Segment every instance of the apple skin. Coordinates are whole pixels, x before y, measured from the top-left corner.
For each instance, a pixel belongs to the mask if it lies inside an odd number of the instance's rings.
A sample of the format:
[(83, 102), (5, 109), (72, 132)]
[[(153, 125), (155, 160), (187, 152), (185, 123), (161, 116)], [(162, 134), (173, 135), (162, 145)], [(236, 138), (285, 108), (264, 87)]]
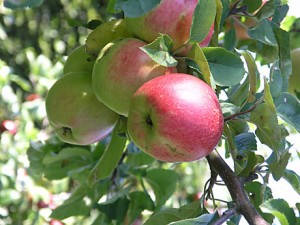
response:
[(222, 133), (224, 123), (222, 113), (218, 99), (212, 88), (200, 79), (190, 75), (177, 73), (158, 77), (151, 80), (142, 85), (136, 92), (133, 97), (130, 108), (127, 126), (129, 136), (133, 142), (144, 152), (159, 160), (166, 162), (183, 162), (194, 161), (203, 158), (213, 150), (220, 140)]
[(119, 116), (114, 112), (98, 101), (92, 90), (92, 77), (87, 74), (87, 72), (75, 72), (73, 73), (69, 73), (57, 80), (47, 93), (45, 104), (47, 116), (50, 124), (53, 128), (59, 138), (63, 141), (71, 144), (82, 145), (86, 145), (94, 143), (104, 138), (112, 131), (116, 124)]
[(6, 131), (11, 134), (14, 135), (18, 132), (18, 128), (16, 122), (12, 120), (3, 120), (1, 123), (0, 129), (0, 133), (4, 132), (5, 131)]
[(300, 97), (300, 48), (296, 48), (291, 51), (292, 69), (292, 73), (289, 78), (289, 81), (288, 92), (296, 96), (300, 99), (299, 95)]
[[(125, 18), (128, 26), (132, 33), (137, 37), (147, 42), (151, 42), (155, 40), (162, 33), (169, 35), (173, 41), (173, 49), (175, 50), (184, 45), (187, 41), (189, 39), (193, 16), (195, 8), (199, 0), (162, 0), (159, 5), (158, 5), (153, 9), (151, 11), (140, 17), (132, 18)], [(212, 27), (207, 37), (200, 44), (202, 48), (208, 45), (212, 36), (213, 32), (213, 27)]]
[(86, 74), (91, 74), (95, 60), (87, 53), (85, 49), (87, 47), (84, 45), (80, 45), (71, 51), (66, 60), (63, 70), (63, 74), (66, 74), (72, 72), (78, 72), (83, 71), (90, 72)]
[(160, 65), (154, 61), (144, 52), (139, 48), (147, 44), (145, 42), (135, 38), (125, 38), (109, 44), (104, 47), (100, 53), (95, 63), (93, 70), (93, 90), (99, 100), (117, 113), (126, 117), (128, 116), (129, 106), (132, 96), (137, 89), (145, 82), (155, 77), (163, 75), (167, 73), (176, 72), (176, 68), (168, 68)]

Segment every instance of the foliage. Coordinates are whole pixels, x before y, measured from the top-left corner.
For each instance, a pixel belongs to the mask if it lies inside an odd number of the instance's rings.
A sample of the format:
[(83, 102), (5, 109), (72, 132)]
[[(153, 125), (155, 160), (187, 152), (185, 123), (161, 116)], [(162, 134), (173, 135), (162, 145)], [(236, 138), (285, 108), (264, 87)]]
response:
[[(229, 224), (239, 224), (240, 216), (233, 210), (237, 201), (231, 195), (223, 195), (221, 201), (215, 198), (213, 191), (219, 183), (212, 165), (204, 159), (197, 162), (170, 164), (155, 160), (138, 149), (126, 136), (126, 130), (121, 121), (109, 137), (99, 142), (88, 146), (77, 146), (61, 142), (55, 135), (48, 123), (44, 106), (45, 97), (50, 87), (62, 74), (65, 56), (78, 45), (85, 44), (91, 57), (95, 57), (105, 44), (91, 41), (93, 37), (107, 41), (132, 35), (121, 25), (116, 33), (110, 34), (111, 29), (122, 16), (131, 17), (141, 16), (157, 5), (160, 1), (129, 1), (112, 0), (99, 3), (92, 1), (26, 1), (18, 5), (6, 0), (0, 20), (1, 57), (0, 66), (0, 121), (11, 120), (16, 123), (18, 131), (15, 135), (7, 130), (1, 130), (0, 163), (0, 224), (44, 224), (56, 219), (71, 224), (211, 224), (224, 218), (230, 220)], [(190, 39), (191, 49), (186, 57), (179, 56), (172, 52), (172, 40), (165, 34), (142, 48), (153, 60), (164, 66), (175, 66), (206, 81), (217, 93), (221, 103), (225, 122), (222, 140), (216, 150), (227, 162), (233, 161), (232, 169), (240, 181), (254, 207), (265, 220), (271, 223), (275, 218), (282, 224), (299, 224), (300, 203), (294, 206), (272, 195), (271, 178), (277, 181), (284, 179), (290, 184), (296, 194), (300, 194), (300, 184), (299, 173), (289, 168), (290, 163), (299, 159), (299, 154), (288, 139), (300, 131), (299, 119), (300, 103), (297, 97), (287, 92), (289, 77), (291, 73), (290, 46), (290, 33), (297, 36), (297, 19), (286, 16), (288, 9), (285, 1), (270, 0), (259, 9), (261, 1), (239, 1), (218, 0), (210, 2), (199, 1), (193, 21)], [(248, 39), (241, 40), (237, 39), (234, 22), (244, 23), (249, 17), (254, 18), (255, 24), (248, 27)], [(215, 33), (209, 46), (201, 49), (198, 44), (209, 32), (209, 20), (215, 20)]]

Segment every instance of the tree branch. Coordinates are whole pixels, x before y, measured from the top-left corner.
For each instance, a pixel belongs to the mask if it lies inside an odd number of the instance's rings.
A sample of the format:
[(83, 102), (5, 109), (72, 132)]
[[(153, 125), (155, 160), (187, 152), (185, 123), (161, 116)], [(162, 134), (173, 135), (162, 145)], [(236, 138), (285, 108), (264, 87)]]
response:
[(219, 219), (212, 224), (213, 225), (220, 225), (222, 224), (232, 217), (236, 215), (236, 212), (234, 208), (232, 208), (227, 210), (226, 210)]
[(244, 189), (242, 184), (239, 179), (236, 175), (217, 152), (213, 150), (213, 152), (209, 154), (206, 158), (210, 166), (214, 171), (218, 173), (225, 183), (229, 191), (232, 198), (236, 205), (236, 212), (243, 215), (250, 225), (271, 225), (262, 218), (262, 217), (256, 210), (250, 201)]

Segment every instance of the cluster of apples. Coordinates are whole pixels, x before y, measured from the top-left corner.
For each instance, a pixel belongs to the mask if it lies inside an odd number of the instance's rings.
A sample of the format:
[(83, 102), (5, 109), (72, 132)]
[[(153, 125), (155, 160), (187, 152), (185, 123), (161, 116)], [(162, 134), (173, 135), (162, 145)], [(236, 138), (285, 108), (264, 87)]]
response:
[[(142, 150), (148, 154), (162, 161), (169, 162), (181, 162), (198, 160), (211, 152), (219, 142), (223, 128), (223, 116), (218, 99), (213, 89), (207, 84), (198, 78), (189, 74), (177, 73), (177, 67), (164, 67), (153, 60), (139, 48), (153, 41), (163, 33), (169, 35), (174, 43), (174, 50), (184, 45), (188, 39), (194, 10), (199, 0), (162, 0), (160, 4), (146, 14), (141, 17), (111, 21), (101, 25), (100, 30), (107, 29), (105, 33), (97, 34), (97, 27), (87, 38), (86, 44), (78, 47), (68, 56), (64, 68), (64, 76), (57, 80), (49, 91), (46, 100), (46, 109), (49, 122), (59, 137), (66, 142), (79, 145), (88, 145), (99, 141), (112, 132), (121, 116), (127, 118), (127, 129), (129, 138)], [(212, 36), (213, 24), (207, 38), (198, 44), (202, 46), (207, 46)], [(93, 61), (93, 56), (97, 57)]]

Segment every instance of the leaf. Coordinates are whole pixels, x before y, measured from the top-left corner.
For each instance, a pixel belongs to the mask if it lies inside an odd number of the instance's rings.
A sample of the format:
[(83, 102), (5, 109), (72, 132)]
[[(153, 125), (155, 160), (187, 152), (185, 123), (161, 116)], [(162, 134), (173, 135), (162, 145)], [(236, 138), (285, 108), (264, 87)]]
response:
[(283, 175), (283, 178), (291, 184), (291, 185), (298, 194), (300, 194), (300, 176), (295, 172), (291, 170), (285, 169), (285, 171)]
[(211, 71), (213, 77), (216, 83), (220, 86), (232, 86), (238, 84), (242, 79), (244, 77), (245, 71), (242, 60), (237, 56), (233, 53), (228, 51), (223, 48), (217, 47), (206, 47), (208, 48), (203, 48), (203, 52), (209, 64), (209, 67)]
[(276, 162), (271, 163), (269, 166), (270, 171), (272, 172), (272, 177), (273, 175), (274, 180), (278, 181), (284, 174), (291, 155), (291, 153), (287, 152), (285, 154), (281, 155), (279, 160)]
[(275, 9), (275, 1), (267, 1), (256, 14), (256, 18), (260, 21), (268, 18), (274, 15)]
[(261, 143), (265, 144), (275, 151), (277, 155), (279, 151), (281, 146), (281, 143), (285, 136), (284, 130), (284, 126), (278, 124), (277, 115), (277, 114), (272, 111), (267, 103), (264, 103), (260, 104), (251, 112), (250, 117), (250, 122), (254, 123), (257, 127), (255, 132)]
[(129, 195), (130, 203), (127, 215), (129, 220), (129, 224), (132, 224), (139, 216), (144, 210), (148, 210), (153, 211), (154, 209), (154, 204), (152, 200), (148, 194), (144, 192), (140, 191), (134, 191), (136, 192), (131, 192)]
[(94, 207), (96, 208), (103, 213), (111, 220), (116, 220), (118, 225), (121, 225), (124, 220), (125, 216), (126, 216), (127, 212), (130, 202), (126, 196), (124, 195), (114, 198), (113, 201), (109, 201), (104, 203), (98, 204)]
[(144, 46), (140, 48), (142, 50), (152, 59), (159, 64), (166, 67), (172, 67), (176, 66), (178, 62), (176, 60), (170, 53), (172, 49), (172, 39), (167, 35), (162, 35), (156, 39), (151, 43)]
[(152, 188), (154, 192), (156, 199), (156, 207), (157, 209), (164, 205), (165, 203), (171, 196), (174, 192), (176, 188), (177, 178), (178, 180), (178, 175), (175, 171), (171, 170), (161, 169), (149, 169), (146, 174), (145, 178), (148, 183)]
[(254, 205), (254, 206), (258, 207), (264, 202), (268, 200), (273, 198), (272, 194), (272, 190), (268, 186), (266, 187), (257, 181), (253, 181), (255, 182), (246, 183), (245, 188), (246, 191), (249, 195), (251, 201)]
[(86, 149), (78, 147), (70, 147), (62, 149), (58, 154), (50, 154), (46, 155), (43, 159), (43, 164), (47, 165), (48, 164), (54, 163), (60, 161), (66, 160), (70, 160), (72, 158), (79, 158), (92, 159), (91, 153)]
[(105, 150), (105, 151), (92, 170), (89, 175), (89, 180), (90, 184), (94, 184), (92, 183), (99, 181), (97, 180), (103, 179), (111, 175), (111, 174), (116, 167), (118, 163), (121, 158), (126, 145), (127, 138), (121, 137), (117, 134), (117, 129), (115, 129), (112, 133), (111, 139)]
[(250, 132), (246, 132), (248, 133), (242, 133), (235, 136), (235, 138), (236, 146), (239, 152), (242, 152), (248, 150), (257, 150), (257, 145), (256, 138), (254, 134)]
[(20, 1), (7, 0), (5, 1), (4, 2), (4, 7), (9, 8), (14, 10), (17, 9), (31, 8), (40, 6), (43, 2), (45, 0), (25, 0), (21, 2), (23, 3), (15, 3)]
[(205, 82), (214, 88), (213, 85), (211, 74), (210, 70), (209, 65), (205, 56), (200, 46), (196, 43), (194, 43), (191, 48), (189, 52), (187, 57), (192, 60), (196, 63), (200, 71), (204, 78)]
[(278, 43), (279, 51), (279, 66), (281, 73), (281, 74), (283, 77), (282, 91), (287, 91), (288, 87), (288, 79), (292, 72), (292, 66), (290, 54), (290, 39), (289, 32), (287, 32), (279, 28), (275, 29), (274, 30), (275, 36)]
[(222, 1), (220, 0), (216, 0), (216, 13), (214, 25), (214, 32), (210, 43), (211, 43), (212, 46), (218, 46), (218, 42), (221, 24), (223, 9)]
[(296, 217), (293, 209), (291, 208), (290, 207), (286, 201), (282, 199), (270, 199), (261, 206), (262, 210), (269, 213), (273, 214), (279, 221), (281, 225), (287, 225), (296, 224)]
[(53, 210), (50, 216), (51, 218), (55, 218), (59, 220), (62, 220), (69, 217), (74, 216), (79, 216), (79, 215), (83, 216), (87, 216), (90, 212), (92, 206), (87, 204), (88, 201), (85, 201), (84, 198), (90, 190), (87, 186), (80, 186), (76, 191), (72, 193), (71, 197), (68, 198), (64, 203)]
[(258, 156), (253, 152), (249, 151), (244, 151), (242, 152), (244, 153), (239, 155), (243, 157), (240, 160), (239, 158), (235, 161), (238, 163), (239, 167), (235, 167), (236, 172), (239, 176), (244, 177), (249, 177), (253, 172), (256, 165), (263, 162), (263, 158)]
[(257, 40), (267, 45), (276, 46), (277, 46), (277, 42), (275, 36), (275, 35), (269, 21), (266, 19), (264, 19), (254, 28), (249, 29), (248, 31), (248, 35), (252, 38)]
[(251, 52), (245, 51), (240, 51), (240, 52), (243, 56), (246, 62), (248, 69), (249, 88), (249, 93), (248, 97), (247, 102), (253, 102), (256, 100), (255, 95), (258, 89), (260, 83), (259, 82), (259, 76), (257, 67), (254, 59), (250, 53)]
[(179, 221), (185, 219), (197, 217), (201, 214), (202, 210), (201, 206), (199, 201), (196, 201), (189, 204), (183, 206), (179, 208), (174, 208), (162, 210), (155, 213), (146, 221), (144, 225), (163, 224), (168, 224), (175, 221)]
[(215, 213), (209, 214), (204, 214), (197, 218), (184, 220), (176, 222), (170, 223), (170, 225), (211, 225), (218, 220), (219, 216), (217, 211), (213, 212)]
[(115, 6), (115, 10), (118, 11), (123, 10), (124, 12), (125, 17), (132, 18), (141, 16), (145, 14), (159, 4), (161, 0), (146, 0), (148, 1), (140, 0), (116, 0)]
[(210, 1), (198, 1), (198, 3), (194, 11), (191, 29), (190, 32), (190, 36), (189, 41), (192, 41), (198, 43), (204, 40), (204, 39), (207, 35), (208, 34), (211, 27), (214, 22), (216, 14), (216, 2), (217, 1), (214, 0)]
[(291, 125), (299, 132), (300, 132), (300, 103), (296, 98), (296, 97), (288, 93), (282, 93), (282, 95), (274, 100), (278, 114), (282, 119)]
[(86, 47), (86, 52), (95, 58), (96, 58), (103, 47), (107, 44), (117, 39), (123, 38), (130, 37), (132, 36), (128, 30), (127, 29), (125, 20), (121, 19), (115, 19), (117, 20), (113, 20), (103, 23), (95, 28), (88, 36), (85, 43)]
[(271, 69), (270, 82), (269, 81), (270, 91), (273, 98), (279, 97), (282, 93), (283, 83), (283, 78), (280, 70), (278, 69), (273, 69), (272, 71)]

